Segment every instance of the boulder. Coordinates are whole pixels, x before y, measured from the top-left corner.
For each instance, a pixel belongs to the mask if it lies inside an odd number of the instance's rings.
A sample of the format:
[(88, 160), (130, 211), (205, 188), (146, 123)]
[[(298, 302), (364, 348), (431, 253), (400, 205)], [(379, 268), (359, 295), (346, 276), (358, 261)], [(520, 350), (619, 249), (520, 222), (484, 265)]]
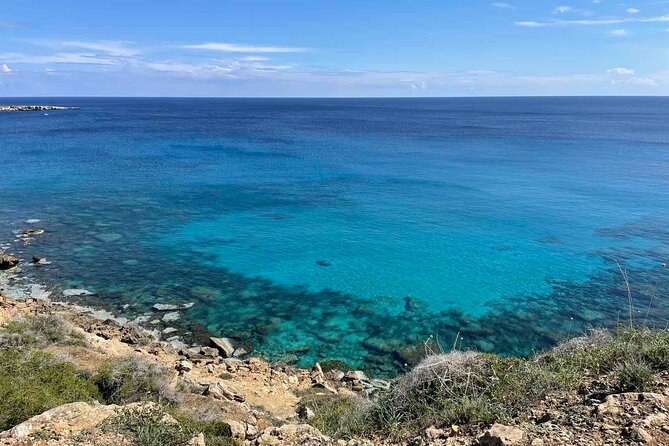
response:
[(1, 254), (0, 255), (0, 270), (7, 270), (15, 267), (19, 264), (19, 260), (17, 257), (9, 255)]
[(205, 393), (206, 396), (210, 396), (216, 399), (233, 401), (240, 402), (245, 402), (246, 398), (242, 394), (236, 393), (226, 388), (220, 383), (214, 383), (216, 384), (209, 385)]
[(229, 358), (233, 356), (235, 349), (230, 339), (228, 338), (221, 338), (211, 337), (210, 341), (213, 346), (219, 350), (219, 352), (223, 358)]
[(235, 439), (243, 441), (246, 437), (246, 428), (243, 422), (233, 420), (225, 420), (225, 423), (229, 425), (231, 430), (231, 437)]
[[(107, 418), (115, 414), (118, 407), (113, 405), (108, 406), (104, 406), (97, 402), (92, 403), (78, 402), (74, 402), (53, 408), (39, 415), (33, 417), (7, 431), (0, 433), (0, 439), (30, 441), (29, 438), (34, 434), (39, 431), (47, 429), (52, 432), (59, 434), (68, 434), (93, 428)], [(31, 442), (23, 444), (35, 444)]]
[(520, 446), (525, 444), (527, 439), (526, 433), (522, 430), (512, 426), (508, 426), (496, 423), (491, 428), (478, 438), (478, 442), (479, 446)]

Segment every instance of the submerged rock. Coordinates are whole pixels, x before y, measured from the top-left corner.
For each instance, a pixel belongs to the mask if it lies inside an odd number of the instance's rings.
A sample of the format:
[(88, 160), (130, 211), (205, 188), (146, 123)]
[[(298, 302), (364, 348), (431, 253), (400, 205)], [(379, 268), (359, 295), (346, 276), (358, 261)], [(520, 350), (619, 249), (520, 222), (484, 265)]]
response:
[(39, 235), (44, 234), (45, 230), (41, 228), (37, 228), (35, 229), (28, 229), (22, 230), (20, 235), (21, 237), (25, 237), (35, 235)]
[(63, 291), (63, 295), (67, 297), (77, 296), (88, 295), (92, 295), (93, 293), (87, 290), (83, 289), (67, 289)]
[(162, 321), (165, 322), (172, 322), (177, 320), (180, 319), (180, 314), (177, 312), (168, 312), (162, 317)]
[(316, 263), (317, 265), (325, 267), (331, 266), (331, 262), (326, 260), (317, 260)]
[(166, 304), (158, 303), (154, 304), (152, 308), (156, 311), (174, 311), (185, 310), (191, 308), (195, 304), (192, 302), (184, 304)]

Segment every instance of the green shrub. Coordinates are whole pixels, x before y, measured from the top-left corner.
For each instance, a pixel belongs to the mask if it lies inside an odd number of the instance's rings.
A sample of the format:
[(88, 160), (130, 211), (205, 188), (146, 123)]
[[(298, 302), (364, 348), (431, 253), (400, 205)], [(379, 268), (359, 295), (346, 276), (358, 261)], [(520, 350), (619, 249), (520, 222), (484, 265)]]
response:
[(124, 404), (141, 401), (150, 401), (172, 403), (177, 402), (178, 394), (168, 385), (169, 371), (159, 365), (137, 357), (124, 357), (102, 365), (92, 379), (97, 386), (104, 401), (110, 404)]
[(75, 330), (71, 324), (59, 315), (49, 315), (37, 316), (30, 315), (26, 316), (22, 316), (7, 323), (0, 331), (0, 348), (44, 347), (51, 344), (80, 345), (85, 345), (85, 340), (83, 334)]
[(309, 423), (331, 436), (341, 438), (353, 434), (402, 438), (414, 435), (432, 425), (440, 426), (454, 424), (503, 422), (526, 415), (527, 409), (553, 391), (573, 391), (598, 379), (612, 378), (616, 387), (623, 391), (643, 391), (651, 389), (656, 373), (669, 369), (669, 330), (636, 329), (622, 329), (614, 334), (601, 330), (596, 330), (568, 341), (534, 358), (503, 358), (494, 355), (456, 351), (446, 354), (436, 354), (426, 357), (409, 373), (397, 379), (390, 390), (380, 395), (368, 405), (354, 405), (345, 399), (335, 397), (312, 401), (316, 415)]
[(196, 435), (204, 433), (206, 446), (237, 446), (235, 440), (231, 438), (231, 430), (229, 425), (221, 421), (210, 421), (198, 420), (178, 412), (173, 418), (162, 406), (152, 405), (121, 409), (116, 416), (104, 422), (102, 427), (104, 431), (122, 434), (137, 446), (184, 446)]
[(205, 442), (207, 446), (236, 446), (237, 442), (232, 438), (232, 432), (229, 424), (219, 420), (205, 420), (197, 419), (183, 413), (176, 413), (175, 417), (184, 430), (191, 438), (199, 433), (203, 433), (205, 438)]
[(627, 361), (619, 366), (615, 372), (617, 386), (620, 391), (627, 392), (633, 391), (636, 392), (643, 392), (649, 390), (653, 383), (655, 376), (652, 368), (644, 362), (636, 361)]
[(77, 401), (89, 401), (97, 399), (99, 395), (96, 388), (72, 363), (60, 361), (49, 354), (41, 352), (23, 353), (16, 350), (0, 350), (0, 431), (13, 427), (29, 418), (59, 405)]
[(169, 419), (169, 415), (159, 406), (141, 406), (133, 408), (126, 408), (119, 411), (117, 415), (105, 421), (102, 426), (103, 431), (121, 434), (130, 440), (133, 445), (140, 446), (184, 446), (191, 438), (176, 421)]
[(314, 416), (308, 420), (308, 423), (327, 435), (340, 438), (349, 438), (363, 434), (369, 429), (368, 425), (369, 421), (365, 410), (365, 403), (363, 399), (348, 396), (322, 395), (316, 395), (303, 399), (302, 403), (314, 411)]

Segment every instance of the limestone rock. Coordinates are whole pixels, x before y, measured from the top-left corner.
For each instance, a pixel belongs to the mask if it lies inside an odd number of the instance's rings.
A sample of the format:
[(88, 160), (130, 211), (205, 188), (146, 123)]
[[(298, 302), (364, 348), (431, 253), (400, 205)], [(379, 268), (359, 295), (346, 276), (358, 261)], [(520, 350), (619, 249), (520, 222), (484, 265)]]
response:
[(203, 433), (199, 433), (199, 434), (193, 437), (187, 444), (187, 446), (206, 446), (204, 435)]
[(178, 371), (188, 372), (192, 370), (193, 368), (193, 363), (189, 361), (184, 359), (177, 362), (176, 369)]
[(227, 400), (239, 402), (245, 402), (246, 398), (242, 394), (234, 392), (228, 389), (219, 383), (214, 383), (216, 384), (209, 385), (205, 393), (206, 396), (210, 396), (216, 399)]
[(525, 432), (515, 427), (499, 424), (495, 424), (478, 439), (479, 446), (520, 446), (525, 444), (527, 439)]
[(317, 429), (309, 425), (303, 424), (288, 424), (278, 427), (272, 427), (265, 429), (255, 443), (258, 446), (278, 446), (282, 445), (301, 446), (323, 446), (332, 444), (332, 440), (328, 437), (324, 435)]
[(26, 439), (36, 432), (46, 428), (55, 433), (62, 434), (69, 434), (94, 427), (107, 418), (115, 414), (118, 406), (113, 405), (103, 406), (99, 403), (74, 402), (53, 408), (39, 415), (35, 416), (5, 432), (0, 433), (0, 438), (15, 440)]
[(229, 338), (221, 338), (211, 337), (210, 341), (214, 347), (218, 349), (220, 354), (225, 358), (229, 358), (233, 356), (235, 350), (231, 341)]

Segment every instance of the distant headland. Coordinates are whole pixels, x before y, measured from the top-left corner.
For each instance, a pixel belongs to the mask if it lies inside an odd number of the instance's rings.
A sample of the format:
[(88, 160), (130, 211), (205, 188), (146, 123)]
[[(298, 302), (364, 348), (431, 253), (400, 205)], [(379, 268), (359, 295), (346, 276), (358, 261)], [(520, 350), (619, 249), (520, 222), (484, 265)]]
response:
[(42, 105), (0, 105), (0, 112), (11, 112), (34, 111), (41, 111), (64, 110), (68, 110), (79, 109), (79, 107), (58, 106)]

